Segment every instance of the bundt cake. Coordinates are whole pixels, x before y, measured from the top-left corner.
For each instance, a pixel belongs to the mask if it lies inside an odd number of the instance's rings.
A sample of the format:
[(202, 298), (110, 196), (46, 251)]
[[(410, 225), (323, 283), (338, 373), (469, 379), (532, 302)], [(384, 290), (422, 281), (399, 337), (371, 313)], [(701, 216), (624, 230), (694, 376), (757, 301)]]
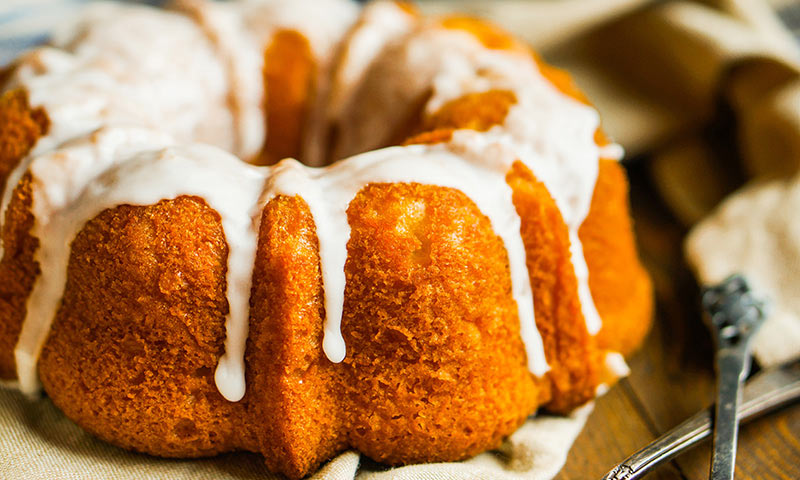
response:
[(617, 162), (622, 152), (599, 131), (599, 116), (563, 73), (540, 62), (528, 48), (492, 25), (468, 17), (423, 18), (408, 4), (382, 1), (360, 8), (347, 0), (245, 0), (217, 3), (201, 0), (179, 0), (165, 10), (141, 5), (97, 4), (89, 6), (77, 23), (55, 34), (52, 43), (21, 56), (0, 74), (0, 184), (2, 189), (2, 261), (0, 265), (0, 376), (32, 395), (42, 388), (63, 413), (89, 432), (122, 447), (165, 457), (196, 457), (236, 450), (260, 452), (271, 470), (299, 479), (343, 449), (353, 448), (385, 464), (458, 460), (494, 447), (540, 407), (560, 414), (587, 402), (621, 373), (623, 356), (639, 346), (651, 317), (651, 285), (638, 260), (628, 211), (626, 177)]

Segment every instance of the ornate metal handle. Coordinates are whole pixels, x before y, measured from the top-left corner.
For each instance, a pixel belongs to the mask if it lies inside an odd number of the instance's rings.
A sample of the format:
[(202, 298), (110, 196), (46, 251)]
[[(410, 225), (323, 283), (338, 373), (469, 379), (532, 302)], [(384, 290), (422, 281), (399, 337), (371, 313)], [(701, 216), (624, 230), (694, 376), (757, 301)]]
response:
[(710, 480), (733, 480), (734, 474), (738, 432), (738, 405), (741, 400), (741, 384), (749, 372), (751, 363), (750, 349), (751, 339), (765, 320), (764, 304), (753, 296), (747, 283), (741, 275), (734, 275), (719, 285), (706, 289), (703, 294), (703, 306), (707, 313), (716, 345), (717, 393), (714, 415), (713, 451), (710, 472)]
[[(709, 407), (695, 415), (629, 457), (603, 477), (603, 480), (639, 480), (657, 466), (671, 459), (708, 438), (712, 432), (713, 407)], [(761, 371), (752, 377), (743, 388), (743, 400), (738, 409), (738, 419), (743, 423), (759, 417), (782, 406), (800, 400), (800, 361)]]
[[(734, 276), (716, 287), (707, 290), (702, 299), (709, 316), (719, 347), (740, 349), (747, 344), (750, 336), (763, 320), (764, 309), (763, 304), (752, 297), (746, 283), (740, 276)], [(699, 443), (711, 435), (714, 415), (713, 406), (695, 415), (629, 457), (604, 476), (602, 480), (633, 480), (641, 478), (657, 466)], [(764, 370), (751, 378), (743, 388), (742, 403), (734, 402), (730, 411), (734, 421), (748, 421), (800, 398), (800, 361), (782, 366)], [(749, 356), (745, 355), (743, 362), (723, 368), (735, 379), (736, 391), (749, 363)], [(739, 322), (731, 322), (731, 318), (740, 318)], [(734, 397), (738, 399), (738, 392), (734, 391)]]

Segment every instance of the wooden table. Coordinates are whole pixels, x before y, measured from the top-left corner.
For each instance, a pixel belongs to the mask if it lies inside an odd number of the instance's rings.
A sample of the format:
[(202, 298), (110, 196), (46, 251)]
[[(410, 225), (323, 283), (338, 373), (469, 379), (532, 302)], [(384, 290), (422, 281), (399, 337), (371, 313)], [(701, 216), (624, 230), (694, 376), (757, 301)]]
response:
[[(632, 373), (596, 402), (596, 407), (586, 427), (575, 443), (565, 467), (557, 480), (597, 480), (621, 460), (711, 403), (714, 395), (713, 346), (709, 334), (700, 318), (698, 289), (681, 256), (682, 240), (685, 232), (660, 202), (649, 182), (645, 167), (640, 163), (629, 167), (632, 186), (631, 199), (641, 255), (655, 283), (657, 306), (653, 327), (645, 344), (629, 361)], [(736, 474), (736, 480), (800, 479), (800, 403), (743, 426), (740, 432)], [(648, 478), (697, 480), (709, 478), (710, 441), (655, 470)]]

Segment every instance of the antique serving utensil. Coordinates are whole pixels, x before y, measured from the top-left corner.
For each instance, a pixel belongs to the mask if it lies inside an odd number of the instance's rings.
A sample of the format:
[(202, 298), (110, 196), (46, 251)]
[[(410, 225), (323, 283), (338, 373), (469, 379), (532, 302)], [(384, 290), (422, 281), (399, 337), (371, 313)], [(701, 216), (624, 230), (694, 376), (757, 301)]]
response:
[(765, 319), (764, 303), (753, 296), (747, 283), (742, 275), (733, 275), (721, 284), (704, 290), (702, 301), (716, 345), (717, 395), (714, 414), (713, 450), (710, 471), (710, 480), (733, 480), (734, 476), (739, 419), (737, 414), (738, 406), (742, 398), (741, 385), (749, 373), (751, 364), (751, 340)]
[[(626, 459), (604, 476), (601, 480), (634, 480), (642, 478), (656, 467), (705, 440), (711, 435), (714, 414), (712, 406), (698, 413)], [(745, 422), (755, 419), (782, 406), (800, 400), (800, 360), (788, 364), (763, 370), (752, 377), (744, 386), (742, 400), (738, 409), (738, 417), (740, 421)]]
[[(720, 333), (714, 335), (725, 335), (725, 340), (718, 348), (735, 342), (735, 348), (741, 348), (763, 319), (763, 304), (754, 299), (742, 278), (738, 276), (728, 279), (719, 286), (707, 290), (703, 297), (704, 305), (709, 312), (710, 319)], [(714, 407), (709, 407), (690, 418), (680, 425), (629, 457), (604, 476), (602, 480), (631, 480), (640, 479), (654, 468), (710, 436), (715, 412)], [(752, 377), (743, 388), (742, 402), (735, 401), (731, 407), (731, 416), (734, 421), (749, 421), (777, 408), (800, 399), (800, 361), (764, 370)], [(737, 339), (731, 336), (735, 333), (730, 329), (725, 330), (732, 318), (744, 317), (739, 326), (746, 332)], [(733, 392), (734, 400), (739, 400), (739, 374), (727, 373), (736, 380), (736, 388)], [(742, 358), (741, 367), (749, 367), (749, 355)], [(734, 457), (729, 458), (731, 470)], [(735, 443), (735, 424), (732, 431)], [(741, 350), (736, 350), (735, 354), (740, 355)], [(730, 390), (724, 396), (730, 397)]]

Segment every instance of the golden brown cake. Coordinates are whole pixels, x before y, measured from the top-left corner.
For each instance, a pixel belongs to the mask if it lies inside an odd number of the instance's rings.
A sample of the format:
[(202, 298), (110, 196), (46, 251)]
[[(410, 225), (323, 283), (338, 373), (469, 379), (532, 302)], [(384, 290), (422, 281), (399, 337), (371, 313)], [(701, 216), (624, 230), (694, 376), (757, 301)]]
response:
[(651, 285), (636, 256), (620, 150), (599, 131), (599, 116), (563, 73), (540, 62), (528, 48), (494, 26), (468, 17), (423, 18), (408, 4), (376, 1), (360, 10), (347, 0), (244, 0), (222, 3), (180, 0), (167, 10), (115, 4), (90, 6), (77, 24), (55, 36), (52, 44), (21, 56), (4, 72), (0, 108), (0, 166), (2, 257), (0, 264), (0, 375), (31, 395), (41, 388), (70, 419), (97, 436), (122, 447), (165, 457), (198, 457), (242, 449), (262, 453), (270, 470), (298, 479), (348, 447), (388, 464), (459, 460), (493, 448), (540, 408), (563, 414), (585, 403), (625, 372), (622, 357), (638, 347), (651, 322)]

